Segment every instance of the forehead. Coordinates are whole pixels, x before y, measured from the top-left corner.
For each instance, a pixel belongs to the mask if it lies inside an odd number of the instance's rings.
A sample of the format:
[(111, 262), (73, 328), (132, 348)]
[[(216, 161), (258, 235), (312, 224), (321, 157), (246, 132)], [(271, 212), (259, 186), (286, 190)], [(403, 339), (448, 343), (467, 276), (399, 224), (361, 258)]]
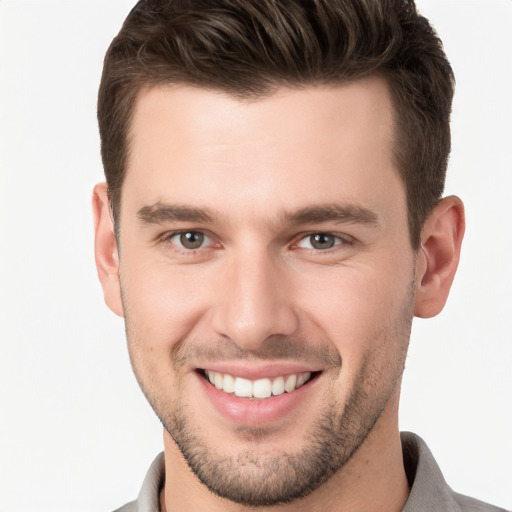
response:
[[(348, 145), (355, 141), (366, 143), (362, 135), (370, 129), (374, 138), (385, 140), (392, 134), (393, 110), (387, 83), (383, 78), (371, 77), (343, 85), (335, 86), (281, 87), (270, 95), (246, 99), (241, 99), (220, 91), (188, 86), (167, 86), (143, 88), (137, 96), (132, 123), (132, 143), (146, 145), (152, 141), (156, 143), (155, 132), (159, 132), (159, 138), (167, 136), (167, 143), (174, 143), (180, 147), (183, 141), (195, 145), (195, 149), (208, 144), (226, 142), (237, 144), (258, 143), (263, 131), (276, 142), (295, 141), (301, 138), (310, 140), (312, 145), (320, 143), (329, 133), (336, 137), (344, 129), (344, 139), (339, 146)], [(148, 149), (160, 149), (149, 146)]]
[(220, 92), (183, 86), (151, 88), (141, 91), (136, 103), (131, 130), (131, 143), (122, 202), (138, 208), (159, 202), (179, 202), (201, 207), (218, 208), (232, 206), (239, 209), (249, 205), (256, 210), (275, 205), (284, 208), (299, 208), (307, 203), (345, 200), (362, 202), (384, 200), (383, 189), (402, 187), (394, 168), (392, 155), (393, 111), (387, 84), (380, 78), (370, 78), (345, 85), (279, 89), (272, 95), (252, 100), (238, 99)]

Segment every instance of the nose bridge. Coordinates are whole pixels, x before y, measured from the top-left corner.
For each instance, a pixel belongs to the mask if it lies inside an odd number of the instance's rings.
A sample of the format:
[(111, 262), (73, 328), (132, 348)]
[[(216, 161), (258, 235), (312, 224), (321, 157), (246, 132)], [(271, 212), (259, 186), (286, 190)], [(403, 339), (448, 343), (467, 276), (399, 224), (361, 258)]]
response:
[(287, 284), (289, 280), (279, 258), (268, 250), (260, 248), (256, 250), (245, 250), (231, 256), (225, 280), (225, 289), (220, 291), (222, 295), (216, 317), (216, 329), (218, 333), (228, 337), (242, 348), (246, 350), (257, 350), (268, 337), (274, 335), (292, 335), (297, 328), (298, 321), (293, 305), (293, 295), (290, 288)]

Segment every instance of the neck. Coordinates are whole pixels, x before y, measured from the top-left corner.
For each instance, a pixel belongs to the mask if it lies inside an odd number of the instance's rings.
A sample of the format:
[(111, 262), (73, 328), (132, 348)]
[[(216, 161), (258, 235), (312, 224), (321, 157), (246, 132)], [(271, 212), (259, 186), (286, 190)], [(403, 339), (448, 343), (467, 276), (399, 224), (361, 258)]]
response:
[[(409, 488), (403, 464), (402, 450), (398, 427), (398, 396), (393, 396), (369, 435), (347, 464), (325, 483), (306, 497), (288, 504), (260, 508), (261, 511), (276, 512), (401, 512), (408, 498)], [(228, 501), (211, 493), (193, 474), (169, 434), (164, 432), (166, 483), (161, 495), (161, 512), (177, 510), (184, 512), (200, 510), (207, 510), (211, 512), (254, 512), (253, 508)]]

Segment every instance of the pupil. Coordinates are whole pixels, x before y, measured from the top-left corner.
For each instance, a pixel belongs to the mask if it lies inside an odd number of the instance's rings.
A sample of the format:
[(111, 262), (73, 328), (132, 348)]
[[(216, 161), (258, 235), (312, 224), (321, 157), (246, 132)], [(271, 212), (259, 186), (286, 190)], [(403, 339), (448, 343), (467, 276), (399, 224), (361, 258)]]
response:
[(186, 233), (182, 233), (180, 237), (180, 241), (183, 246), (188, 249), (195, 249), (200, 248), (204, 240), (204, 236), (202, 233), (194, 232), (188, 232)]
[(311, 243), (314, 248), (319, 249), (326, 249), (330, 248), (334, 246), (334, 238), (332, 235), (322, 234), (316, 234), (311, 237)]

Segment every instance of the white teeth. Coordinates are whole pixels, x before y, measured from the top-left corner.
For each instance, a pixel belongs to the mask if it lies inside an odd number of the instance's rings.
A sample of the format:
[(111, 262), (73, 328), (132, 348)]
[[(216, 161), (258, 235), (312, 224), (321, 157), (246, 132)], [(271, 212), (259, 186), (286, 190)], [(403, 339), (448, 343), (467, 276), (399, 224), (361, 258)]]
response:
[(286, 392), (289, 392), (293, 391), (296, 387), (297, 380), (297, 376), (294, 374), (290, 374), (286, 379), (284, 387)]
[(215, 373), (215, 375), (214, 384), (217, 389), (223, 389), (223, 383), (224, 377), (223, 379), (223, 374), (217, 373)]
[(285, 390), (284, 385), (284, 377), (278, 377), (273, 381), (272, 386), (272, 394), (274, 395), (278, 395), (283, 394)]
[(249, 397), (253, 396), (252, 387), (253, 389), (252, 381), (243, 378), (237, 377), (235, 380), (234, 392), (236, 396), (241, 397)]
[(310, 372), (306, 372), (298, 375), (297, 380), (296, 386), (297, 388), (300, 387), (310, 378), (311, 374)]
[(235, 390), (235, 379), (231, 375), (225, 374), (224, 373), (223, 390), (228, 393), (233, 393)]
[(254, 381), (253, 386), (253, 396), (257, 398), (267, 398), (271, 396), (272, 392), (272, 384), (269, 378), (265, 378)]
[(291, 392), (305, 384), (311, 377), (311, 372), (305, 372), (297, 374), (291, 374), (287, 376), (280, 376), (273, 379), (264, 378), (253, 381), (243, 378), (217, 372), (206, 370), (206, 375), (208, 379), (217, 389), (222, 390), (227, 393), (233, 393), (239, 397), (251, 398), (252, 397), (260, 399), (268, 398), (273, 395), (275, 396), (283, 394), (285, 392)]

